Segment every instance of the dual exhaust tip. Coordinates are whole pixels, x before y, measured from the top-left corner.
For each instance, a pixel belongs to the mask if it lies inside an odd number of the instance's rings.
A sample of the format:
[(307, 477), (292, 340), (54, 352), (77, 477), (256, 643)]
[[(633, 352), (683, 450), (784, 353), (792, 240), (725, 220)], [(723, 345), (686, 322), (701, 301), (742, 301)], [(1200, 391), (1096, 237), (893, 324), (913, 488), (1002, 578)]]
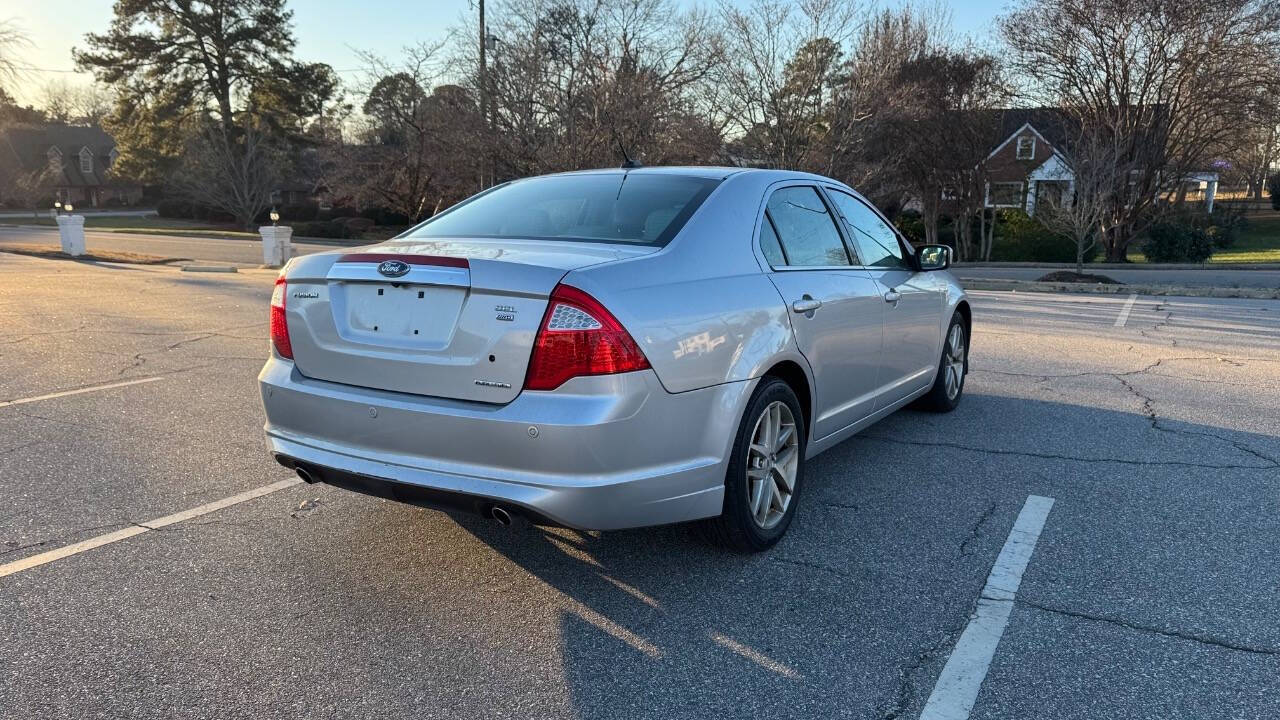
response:
[[(496, 522), (503, 527), (511, 527), (514, 521), (513, 513), (502, 506), (494, 504), (482, 509), (482, 515)], [(321, 481), (319, 474), (302, 465), (298, 465), (294, 468), (298, 477), (306, 483), (313, 484)]]

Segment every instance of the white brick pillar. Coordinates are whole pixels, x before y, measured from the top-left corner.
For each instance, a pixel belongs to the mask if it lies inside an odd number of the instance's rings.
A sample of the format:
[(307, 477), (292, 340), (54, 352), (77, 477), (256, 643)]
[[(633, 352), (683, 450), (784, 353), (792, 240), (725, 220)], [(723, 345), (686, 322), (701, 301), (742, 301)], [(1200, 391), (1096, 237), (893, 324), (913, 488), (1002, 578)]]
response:
[(80, 215), (71, 215), (59, 214), (56, 219), (59, 229), (61, 249), (64, 253), (73, 256), (85, 255), (84, 216)]
[(1206, 209), (1208, 213), (1212, 213), (1213, 211), (1218, 183), (1218, 179), (1208, 180), (1206, 184), (1205, 197)]
[(291, 242), (292, 228), (287, 226), (261, 226), (259, 230), (263, 244), (263, 264), (272, 267), (281, 267), (292, 257), (292, 247)]

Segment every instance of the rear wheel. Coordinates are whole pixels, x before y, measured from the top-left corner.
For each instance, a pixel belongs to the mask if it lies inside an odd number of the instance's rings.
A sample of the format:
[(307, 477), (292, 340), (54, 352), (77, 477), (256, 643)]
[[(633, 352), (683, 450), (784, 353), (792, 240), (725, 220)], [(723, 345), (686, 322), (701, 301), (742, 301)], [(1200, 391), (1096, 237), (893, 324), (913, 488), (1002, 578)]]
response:
[(935, 383), (928, 393), (921, 398), (920, 407), (938, 412), (949, 412), (957, 407), (961, 399), (968, 367), (968, 334), (962, 316), (957, 311), (952, 318), (945, 338)]
[(730, 548), (743, 552), (763, 551), (774, 545), (789, 527), (797, 506), (803, 474), (805, 444), (807, 436), (802, 412), (796, 395), (783, 380), (767, 376), (754, 393), (738, 429), (727, 474), (724, 507), (721, 516), (707, 521), (713, 539)]

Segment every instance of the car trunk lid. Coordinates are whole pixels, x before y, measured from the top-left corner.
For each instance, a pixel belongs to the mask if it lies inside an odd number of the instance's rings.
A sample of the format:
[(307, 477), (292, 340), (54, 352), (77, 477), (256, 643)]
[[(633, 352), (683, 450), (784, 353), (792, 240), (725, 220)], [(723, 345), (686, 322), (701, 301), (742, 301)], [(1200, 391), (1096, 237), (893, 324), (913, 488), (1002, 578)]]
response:
[(290, 277), (286, 302), (294, 360), (300, 373), (318, 379), (385, 390), (463, 400), (503, 403), (513, 400), (522, 389), (533, 344), (551, 292), (568, 270), (654, 252), (655, 248), (564, 241), (435, 239), (394, 241), (337, 255), (326, 265), (303, 262)]

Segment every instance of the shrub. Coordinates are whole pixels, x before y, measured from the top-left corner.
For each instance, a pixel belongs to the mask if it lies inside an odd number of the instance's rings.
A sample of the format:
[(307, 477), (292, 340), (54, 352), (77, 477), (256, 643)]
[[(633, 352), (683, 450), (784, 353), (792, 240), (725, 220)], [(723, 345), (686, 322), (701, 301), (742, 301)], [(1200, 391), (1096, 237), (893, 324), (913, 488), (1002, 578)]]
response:
[[(992, 261), (1071, 263), (1076, 262), (1076, 243), (1071, 237), (1052, 231), (1039, 221), (1016, 209), (1005, 209), (998, 212), (995, 239), (992, 246)], [(1100, 251), (1096, 243), (1084, 253), (1084, 262), (1092, 262)]]
[(1185, 223), (1173, 221), (1162, 221), (1153, 225), (1148, 229), (1143, 250), (1148, 260), (1155, 262), (1190, 262), (1203, 263), (1210, 258), (1214, 250), (1214, 243), (1208, 232), (1204, 229)]
[(194, 217), (192, 204), (186, 200), (167, 198), (159, 201), (156, 205), (156, 211), (158, 216), (162, 218), (173, 219), (191, 219)]
[(305, 202), (294, 204), (286, 204), (279, 207), (280, 218), (282, 221), (295, 222), (306, 222), (316, 220), (319, 209), (317, 203), (313, 202)]
[(342, 206), (338, 206), (332, 208), (319, 210), (316, 217), (317, 220), (336, 220), (342, 218), (360, 216), (360, 213), (354, 208)]
[(1271, 208), (1275, 210), (1280, 210), (1280, 173), (1275, 173), (1268, 178), (1267, 185), (1270, 195)]
[(306, 221), (304, 222), (292, 222), (288, 224), (293, 228), (294, 237), (306, 237), (336, 239), (343, 239), (351, 236), (344, 224), (324, 221)]
[(908, 240), (914, 244), (921, 244), (925, 242), (925, 231), (924, 224), (919, 213), (907, 211), (904, 211), (899, 217), (896, 223), (898, 229)]
[(333, 220), (332, 223), (341, 225), (345, 227), (351, 237), (357, 237), (374, 226), (374, 222), (367, 218), (356, 216), (354, 217), (344, 217)]

